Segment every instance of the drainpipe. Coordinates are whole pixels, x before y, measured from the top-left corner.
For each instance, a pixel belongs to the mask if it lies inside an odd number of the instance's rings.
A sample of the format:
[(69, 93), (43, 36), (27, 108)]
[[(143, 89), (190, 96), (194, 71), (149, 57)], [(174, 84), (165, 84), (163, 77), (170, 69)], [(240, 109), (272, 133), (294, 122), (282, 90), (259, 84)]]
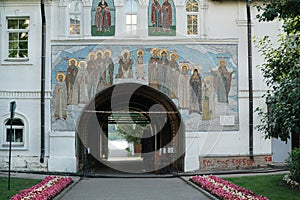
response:
[(248, 77), (249, 97), (249, 155), (251, 160), (255, 159), (254, 158), (253, 153), (253, 93), (252, 74), (252, 41), (251, 24), (251, 20), (250, 1), (252, 0), (246, 0), (247, 20), (247, 24), (248, 44)]
[(41, 148), (40, 159), (40, 163), (44, 163), (45, 149), (45, 56), (46, 48), (45, 50), (46, 38), (46, 26), (45, 11), (44, 0), (41, 0), (40, 3), (41, 12), (42, 24), (42, 43), (41, 50), (42, 54), (41, 61)]

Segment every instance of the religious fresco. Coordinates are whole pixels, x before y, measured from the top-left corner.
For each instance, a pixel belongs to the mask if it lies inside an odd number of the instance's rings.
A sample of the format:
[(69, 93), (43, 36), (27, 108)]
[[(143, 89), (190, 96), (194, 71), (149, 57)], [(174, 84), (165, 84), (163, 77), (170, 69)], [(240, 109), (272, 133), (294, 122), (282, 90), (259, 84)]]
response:
[(115, 9), (114, 5), (113, 0), (93, 0), (91, 14), (91, 32), (92, 36), (114, 36), (115, 34)]
[(116, 84), (123, 83), (134, 82), (150, 86), (160, 91), (168, 96), (177, 106), (185, 123), (187, 131), (236, 131), (239, 129), (238, 122), (238, 86), (237, 45), (233, 44), (222, 45), (210, 44), (177, 44), (168, 46), (158, 45), (154, 46), (148, 45), (129, 45), (127, 46), (115, 45), (106, 46), (102, 45), (52, 46), (52, 90), (53, 94), (52, 103), (52, 130), (75, 130), (76, 125), (83, 107), (93, 98), (95, 94), (106, 88)]
[(148, 35), (151, 36), (175, 36), (176, 34), (176, 16), (175, 9), (176, 11), (174, 4), (172, 0), (149, 0), (149, 4), (148, 11), (149, 15), (148, 20)]

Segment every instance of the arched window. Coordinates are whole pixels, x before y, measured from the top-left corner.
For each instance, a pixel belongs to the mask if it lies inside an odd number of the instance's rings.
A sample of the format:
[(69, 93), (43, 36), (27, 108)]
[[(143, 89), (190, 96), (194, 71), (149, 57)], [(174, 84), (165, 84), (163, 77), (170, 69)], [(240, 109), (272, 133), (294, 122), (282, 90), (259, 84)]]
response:
[(72, 35), (79, 35), (81, 34), (81, 30), (82, 24), (81, 26), (82, 10), (82, 4), (81, 0), (70, 0), (68, 8), (69, 12), (69, 34)]
[(137, 26), (137, 4), (135, 0), (128, 0), (126, 4), (125, 3), (126, 20), (126, 30), (127, 34), (131, 35), (135, 35), (136, 34)]
[[(24, 145), (24, 124), (22, 120), (18, 118), (14, 118), (16, 119), (12, 119), (12, 122), (11, 119), (6, 120), (5, 125), (5, 142), (3, 143), (9, 143), (10, 141), (10, 135), (11, 133), (11, 138), (12, 144), (17, 145)], [(12, 130), (11, 127), (11, 123), (12, 125)]]
[(199, 33), (199, 22), (200, 24), (199, 17), (199, 2), (196, 0), (187, 0), (186, 4), (186, 8), (187, 24), (187, 35), (198, 35)]

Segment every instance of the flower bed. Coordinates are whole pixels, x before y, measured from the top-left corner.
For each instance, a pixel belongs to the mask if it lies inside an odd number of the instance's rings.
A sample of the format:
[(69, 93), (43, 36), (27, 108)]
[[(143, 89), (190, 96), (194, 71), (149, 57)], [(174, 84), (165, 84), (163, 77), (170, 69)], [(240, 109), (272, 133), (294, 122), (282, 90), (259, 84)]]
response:
[(202, 188), (214, 195), (220, 199), (225, 200), (244, 200), (242, 199), (249, 200), (268, 200), (268, 198), (259, 195), (255, 195), (252, 191), (246, 189), (238, 186), (230, 182), (224, 180), (220, 178), (211, 175), (209, 176), (195, 176), (191, 177), (191, 181), (198, 185)]
[(29, 199), (40, 200), (46, 200), (52, 198), (56, 195), (66, 187), (72, 182), (72, 178), (68, 177), (50, 176), (48, 176), (43, 179), (43, 181), (36, 185), (28, 189), (23, 190), (21, 191), (17, 194), (13, 196), (10, 200), (25, 200)]

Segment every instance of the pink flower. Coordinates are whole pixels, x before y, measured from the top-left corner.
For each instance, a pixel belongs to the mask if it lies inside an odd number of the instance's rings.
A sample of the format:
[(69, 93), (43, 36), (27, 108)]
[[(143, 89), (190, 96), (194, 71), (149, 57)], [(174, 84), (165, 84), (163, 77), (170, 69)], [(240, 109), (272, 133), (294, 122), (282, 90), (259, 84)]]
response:
[(72, 178), (68, 177), (51, 176), (47, 176), (38, 184), (28, 189), (23, 190), (21, 191), (17, 194), (10, 198), (12, 200), (21, 200), (30, 199), (41, 200), (45, 200), (49, 199), (53, 197), (66, 187), (72, 182)]
[(221, 199), (227, 200), (241, 200), (245, 199), (258, 200), (268, 200), (268, 198), (258, 195), (256, 195), (251, 191), (247, 189), (238, 186), (230, 182), (224, 180), (220, 178), (213, 176), (209, 175), (211, 176), (195, 176), (191, 177), (191, 181), (198, 185), (212, 194), (216, 196)]

